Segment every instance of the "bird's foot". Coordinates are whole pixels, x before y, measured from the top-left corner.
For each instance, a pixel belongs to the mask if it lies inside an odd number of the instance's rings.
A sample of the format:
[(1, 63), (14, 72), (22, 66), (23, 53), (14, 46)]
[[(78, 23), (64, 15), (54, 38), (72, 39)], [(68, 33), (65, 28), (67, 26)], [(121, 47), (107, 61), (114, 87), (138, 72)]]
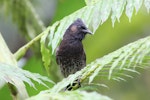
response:
[(66, 90), (70, 91), (81, 87), (80, 78), (78, 78), (78, 79), (73, 82), (73, 83), (68, 85), (64, 90), (66, 91)]

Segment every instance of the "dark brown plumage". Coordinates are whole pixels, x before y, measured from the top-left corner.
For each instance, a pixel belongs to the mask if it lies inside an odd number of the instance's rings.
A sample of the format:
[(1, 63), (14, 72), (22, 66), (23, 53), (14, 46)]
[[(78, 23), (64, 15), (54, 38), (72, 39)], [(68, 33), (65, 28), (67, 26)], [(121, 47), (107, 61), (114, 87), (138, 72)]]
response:
[(87, 33), (88, 33), (92, 34), (91, 33), (82, 21), (81, 19), (78, 19), (74, 21), (69, 27), (66, 31), (60, 44), (56, 51), (56, 60), (58, 65), (60, 66), (61, 72), (62, 73), (64, 77), (66, 77), (71, 74), (73, 74), (78, 71), (82, 69), (82, 68), (86, 66), (86, 55), (83, 48), (82, 41)]

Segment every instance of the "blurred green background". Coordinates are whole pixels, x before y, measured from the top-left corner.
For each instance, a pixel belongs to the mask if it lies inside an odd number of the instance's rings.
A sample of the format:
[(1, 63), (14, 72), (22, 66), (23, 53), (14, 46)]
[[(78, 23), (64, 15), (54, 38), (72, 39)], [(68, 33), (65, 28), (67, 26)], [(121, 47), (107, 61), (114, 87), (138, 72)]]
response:
[[(148, 36), (150, 33), (150, 15), (147, 13), (145, 8), (144, 7), (140, 9), (140, 10), (136, 15), (134, 14), (130, 22), (124, 12), (122, 16), (121, 15), (120, 22), (116, 22), (114, 27), (112, 27), (112, 23), (110, 18), (103, 24), (101, 25), (93, 36), (87, 36), (83, 42), (84, 46), (87, 56), (87, 63), (89, 63), (97, 58), (99, 58), (113, 51), (118, 49), (123, 46), (129, 43), (137, 40), (144, 37)], [(149, 79), (150, 73), (150, 69), (147, 70), (140, 70), (138, 71), (142, 74), (140, 75), (134, 75), (134, 79), (125, 79), (128, 81), (124, 82), (124, 81), (119, 82), (111, 81), (107, 81), (107, 85), (109, 86), (109, 89), (105, 88), (101, 88), (97, 91), (103, 94), (109, 96), (115, 100), (150, 100), (150, 77)], [(59, 20), (77, 10), (85, 6), (85, 4), (83, 0), (32, 0), (32, 3), (39, 16), (42, 20), (46, 26), (52, 25), (55, 21)], [(26, 41), (21, 34), (16, 24), (11, 20), (11, 16), (6, 17), (3, 10), (0, 10), (0, 31), (2, 34), (12, 52), (14, 52), (20, 47), (24, 44), (26, 43)], [(23, 68), (32, 72), (40, 73), (42, 75), (47, 75), (42, 63), (40, 55), (37, 58), (37, 55), (34, 55), (33, 50), (30, 54), (30, 52), (26, 55), (24, 63), (25, 62), (26, 62)], [(50, 78), (56, 82), (60, 81), (63, 78), (60, 75), (59, 70), (57, 74), (55, 70), (58, 70), (58, 66), (54, 63), (51, 69), (51, 71)], [(0, 91), (0, 99), (3, 100), (11, 100), (11, 97), (7, 85), (5, 85)], [(36, 83), (37, 90), (36, 90), (31, 87), (27, 85), (27, 89), (29, 93), (29, 95), (34, 95), (38, 93), (40, 92), (38, 91), (48, 89)], [(51, 86), (50, 84), (47, 85)]]

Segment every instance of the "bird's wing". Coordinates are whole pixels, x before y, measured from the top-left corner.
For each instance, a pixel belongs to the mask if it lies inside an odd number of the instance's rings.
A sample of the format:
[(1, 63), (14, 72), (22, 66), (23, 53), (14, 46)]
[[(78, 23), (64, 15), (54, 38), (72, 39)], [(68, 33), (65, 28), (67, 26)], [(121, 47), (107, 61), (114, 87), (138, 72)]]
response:
[(82, 59), (83, 65), (84, 68), (86, 65), (86, 55), (84, 49), (83, 51)]

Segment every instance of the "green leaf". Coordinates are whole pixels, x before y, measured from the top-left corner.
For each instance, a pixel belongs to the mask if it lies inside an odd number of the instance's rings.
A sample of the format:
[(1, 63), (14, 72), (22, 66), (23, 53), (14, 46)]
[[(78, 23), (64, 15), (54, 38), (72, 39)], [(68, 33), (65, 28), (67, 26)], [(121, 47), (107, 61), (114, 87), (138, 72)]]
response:
[(109, 98), (110, 97), (104, 96), (95, 92), (78, 91), (69, 91), (57, 93), (53, 93), (44, 91), (42, 92), (41, 93), (37, 95), (27, 99), (28, 100), (113, 100)]
[(10, 65), (17, 66), (17, 62), (13, 55), (8, 48), (0, 32), (0, 63), (5, 63)]
[(23, 99), (27, 97), (28, 97), (27, 91), (26, 91), (25, 87), (24, 82), (28, 83), (29, 85), (35, 88), (35, 87), (31, 80), (29, 79), (31, 79), (47, 87), (47, 85), (42, 81), (47, 81), (54, 84), (54, 82), (50, 80), (46, 77), (42, 76), (38, 74), (32, 73), (28, 71), (26, 71), (17, 67), (17, 62), (15, 58), (8, 48), (3, 38), (0, 33), (0, 56), (1, 54), (0, 59), (0, 89), (4, 84), (5, 83), (9, 83), (15, 86), (16, 87), (18, 92), (21, 99)]
[(95, 77), (102, 78), (100, 79), (105, 78), (110, 79), (118, 81), (127, 81), (123, 78), (127, 77), (128, 78), (133, 78), (133, 76), (130, 76), (129, 73), (125, 73), (128, 72), (133, 73), (140, 74), (137, 70), (136, 72), (136, 68), (147, 68), (145, 67), (149, 66), (150, 50), (150, 36), (147, 37), (142, 39), (140, 39), (123, 47), (101, 58), (97, 59), (86, 66), (86, 67), (79, 71), (74, 74), (71, 75), (55, 85), (51, 90), (53, 92), (59, 92), (64, 89), (67, 85), (73, 83), (76, 79), (80, 78), (80, 82), (82, 82), (86, 79), (89, 79), (89, 84), (93, 81)]
[(29, 79), (31, 79), (39, 83), (40, 84), (41, 84), (47, 87), (48, 86), (44, 83), (43, 82), (43, 81), (47, 81), (54, 84), (54, 82), (50, 80), (46, 77), (39, 75), (41, 74), (32, 73), (28, 71), (26, 71), (17, 67), (16, 67), (2, 63), (0, 63), (0, 80), (1, 80), (0, 82), (5, 83), (3, 82), (8, 83), (10, 83), (14, 85), (19, 90), (21, 90), (21, 87), (19, 87), (20, 85), (18, 84), (25, 82), (29, 84), (31, 86), (35, 88), (35, 87), (31, 80)]
[[(12, 76), (13, 72), (14, 71), (10, 69), (12, 68), (16, 69), (17, 67), (17, 62), (15, 58), (8, 48), (0, 32), (0, 56), (1, 54), (0, 59), (0, 88), (6, 83), (12, 83), (10, 84), (14, 83), (18, 91), (18, 96), (17, 94), (18, 98), (17, 96), (18, 100), (19, 98), (21, 99), (19, 100), (24, 99), (28, 97), (28, 94), (25, 88), (25, 86), (23, 82), (19, 80), (17, 81), (16, 82), (16, 78)], [(6, 67), (9, 66), (14, 66), (10, 68), (8, 68)], [(13, 85), (12, 88), (14, 88)], [(14, 91), (16, 92), (15, 89)]]
[[(41, 48), (42, 60), (44, 63), (45, 68), (47, 72), (48, 74), (49, 72), (49, 67), (51, 60), (51, 55), (50, 50), (46, 47), (45, 42), (46, 44), (46, 39), (48, 34), (44, 34), (41, 38), (40, 45), (41, 43)], [(47, 31), (44, 31), (48, 33), (49, 32), (47, 28)]]
[(51, 40), (54, 34), (53, 33), (55, 32), (57, 25), (58, 27), (59, 22), (57, 22), (52, 26), (54, 27), (49, 27), (42, 33), (44, 34), (41, 38), (41, 39), (40, 43), (41, 47), (42, 60), (44, 63), (45, 68), (48, 74), (49, 74), (49, 66), (51, 61), (52, 55), (52, 48), (47, 46), (50, 44), (51, 44), (51, 42), (47, 43), (48, 39)]
[[(3, 82), (4, 81), (8, 83), (8, 82), (14, 85), (15, 87), (17, 83), (17, 81), (23, 82), (24, 81), (28, 83), (30, 85), (35, 88), (33, 83), (31, 82), (30, 78), (39, 83), (46, 86), (46, 84), (44, 84), (41, 80), (47, 81), (51, 83), (55, 83), (53, 82), (47, 78), (42, 76), (38, 74), (33, 74), (27, 71), (21, 69), (17, 67), (17, 62), (14, 57), (12, 53), (9, 50), (6, 44), (1, 35), (0, 33), (0, 56), (1, 54), (0, 59), (0, 70), (1, 76), (0, 80), (4, 80), (0, 82)], [(13, 80), (14, 78), (15, 80), (15, 81)], [(18, 87), (17, 87), (18, 89), (20, 88)]]
[(24, 36), (29, 39), (33, 39), (36, 35), (46, 29), (45, 28), (45, 27), (43, 23), (40, 19), (30, 1), (31, 0), (20, 0), (22, 1), (18, 0), (0, 0), (1, 8), (2, 10), (3, 8), (3, 12), (4, 10), (7, 16), (10, 15), (12, 16), (12, 20), (16, 23), (19, 28)]
[[(120, 18), (124, 10), (125, 10), (126, 14), (130, 21), (135, 8), (136, 12), (137, 13), (144, 1), (144, 4), (147, 9), (149, 9), (150, 5), (149, 1), (147, 0), (143, 1), (145, 0), (85, 0), (85, 1), (87, 5), (84, 7), (65, 17), (61, 20), (57, 22), (52, 25), (47, 39), (49, 40), (48, 42), (48, 46), (50, 49), (50, 53), (54, 54), (57, 47), (64, 34), (66, 30), (72, 22), (78, 18), (81, 18), (83, 21), (92, 32), (94, 33), (100, 25), (101, 25), (109, 18), (107, 17), (111, 17), (113, 26), (117, 18), (118, 22)], [(148, 3), (145, 3), (146, 2)]]
[(150, 11), (150, 1), (148, 0), (144, 0), (144, 4), (147, 9), (147, 13), (148, 12)]

